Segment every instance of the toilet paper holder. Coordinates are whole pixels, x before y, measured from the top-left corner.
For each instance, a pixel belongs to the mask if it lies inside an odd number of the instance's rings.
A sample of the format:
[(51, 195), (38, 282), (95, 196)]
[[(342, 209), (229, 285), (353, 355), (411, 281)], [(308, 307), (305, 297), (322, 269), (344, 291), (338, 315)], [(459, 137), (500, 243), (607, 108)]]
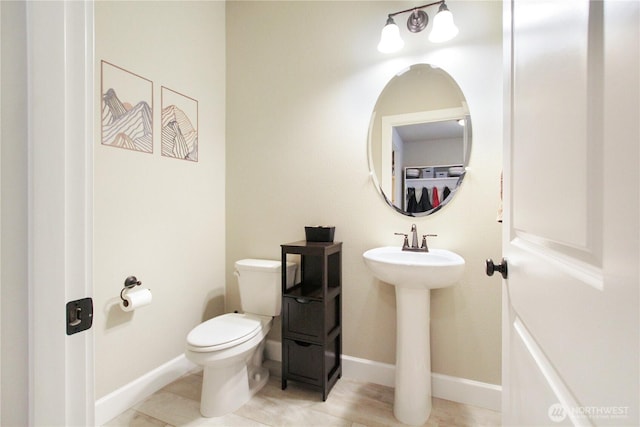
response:
[(126, 302), (125, 297), (124, 299), (124, 294), (126, 291), (131, 289), (142, 284), (142, 282), (137, 279), (136, 276), (129, 276), (125, 279), (124, 284), (124, 288), (121, 290), (120, 295), (121, 300)]

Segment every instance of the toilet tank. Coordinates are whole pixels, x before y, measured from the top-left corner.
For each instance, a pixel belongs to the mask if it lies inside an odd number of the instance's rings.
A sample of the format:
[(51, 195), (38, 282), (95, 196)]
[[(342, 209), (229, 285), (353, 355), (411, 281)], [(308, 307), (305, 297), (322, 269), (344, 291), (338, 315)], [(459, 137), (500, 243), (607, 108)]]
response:
[[(235, 273), (238, 279), (241, 303), (241, 307), (244, 312), (267, 316), (276, 316), (280, 315), (281, 309), (281, 285), (282, 281), (280, 261), (256, 259), (244, 259), (235, 262)], [(287, 287), (294, 285), (297, 264), (292, 262), (287, 262)]]

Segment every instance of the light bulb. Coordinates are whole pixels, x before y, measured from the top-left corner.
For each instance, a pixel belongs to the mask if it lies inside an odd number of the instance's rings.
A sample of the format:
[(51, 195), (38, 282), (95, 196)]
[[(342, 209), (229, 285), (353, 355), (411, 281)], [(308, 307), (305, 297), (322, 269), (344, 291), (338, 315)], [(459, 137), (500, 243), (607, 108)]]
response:
[(452, 14), (444, 3), (442, 3), (433, 21), (433, 28), (429, 36), (429, 41), (436, 43), (447, 41), (453, 38), (457, 35), (459, 30), (454, 23)]
[(404, 42), (400, 36), (399, 27), (395, 23), (391, 17), (389, 17), (385, 26), (382, 31), (380, 41), (377, 47), (378, 51), (385, 53), (391, 53), (395, 52), (399, 50), (404, 46)]

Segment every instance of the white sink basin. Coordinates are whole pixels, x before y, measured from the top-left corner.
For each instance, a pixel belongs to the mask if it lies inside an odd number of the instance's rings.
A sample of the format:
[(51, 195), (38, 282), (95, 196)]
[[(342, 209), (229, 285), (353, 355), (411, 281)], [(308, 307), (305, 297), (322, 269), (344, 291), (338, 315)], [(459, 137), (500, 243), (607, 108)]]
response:
[(404, 251), (399, 247), (380, 247), (366, 251), (363, 255), (365, 262), (375, 277), (382, 281), (395, 286), (397, 316), (394, 416), (404, 424), (420, 426), (427, 422), (431, 411), (431, 371), (430, 348), (430, 289), (450, 286), (459, 281), (464, 271), (465, 262), (462, 257), (450, 251), (441, 249), (432, 249), (428, 252), (416, 252)]
[(363, 255), (365, 262), (376, 278), (389, 284), (412, 288), (431, 289), (451, 286), (460, 280), (464, 270), (465, 262), (463, 258), (454, 252), (442, 249), (432, 249), (428, 252), (416, 252), (404, 251), (399, 247), (379, 247), (366, 251)]

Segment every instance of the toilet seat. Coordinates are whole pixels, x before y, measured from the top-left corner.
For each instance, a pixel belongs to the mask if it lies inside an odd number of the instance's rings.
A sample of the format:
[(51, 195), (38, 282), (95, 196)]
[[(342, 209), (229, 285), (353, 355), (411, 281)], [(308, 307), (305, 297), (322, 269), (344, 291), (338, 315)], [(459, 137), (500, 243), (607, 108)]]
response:
[(262, 330), (262, 322), (258, 319), (243, 314), (235, 313), (228, 313), (209, 320), (197, 326), (188, 334), (187, 339), (188, 348), (192, 351), (197, 352), (210, 352), (222, 350), (242, 343), (256, 336)]

